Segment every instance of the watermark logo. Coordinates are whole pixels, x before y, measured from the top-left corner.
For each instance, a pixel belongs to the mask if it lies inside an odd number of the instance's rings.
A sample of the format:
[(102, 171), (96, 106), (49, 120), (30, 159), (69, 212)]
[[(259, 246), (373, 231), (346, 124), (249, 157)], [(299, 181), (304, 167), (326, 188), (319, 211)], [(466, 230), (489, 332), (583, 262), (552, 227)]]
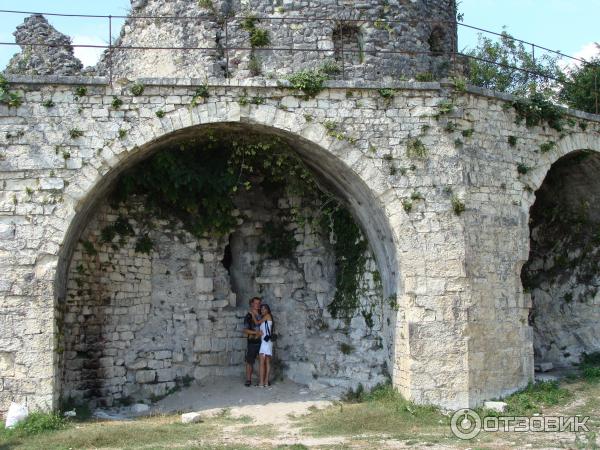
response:
[(481, 418), (478, 413), (470, 409), (462, 409), (464, 410), (459, 410), (454, 413), (451, 419), (451, 430), (456, 437), (466, 440), (474, 438), (481, 432), (482, 426)]
[(466, 440), (472, 439), (479, 435), (481, 431), (490, 432), (590, 432), (586, 424), (591, 417), (582, 417), (538, 416), (530, 417), (508, 416), (497, 416), (481, 417), (477, 412), (471, 409), (462, 409), (455, 412), (451, 419), (451, 428), (452, 432), (456, 437)]

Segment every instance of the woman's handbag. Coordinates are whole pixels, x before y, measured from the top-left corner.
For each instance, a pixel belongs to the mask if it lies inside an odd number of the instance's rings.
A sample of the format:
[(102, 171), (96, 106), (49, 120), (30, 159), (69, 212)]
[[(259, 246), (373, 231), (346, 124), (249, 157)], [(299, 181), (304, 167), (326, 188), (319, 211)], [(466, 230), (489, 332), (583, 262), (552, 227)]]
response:
[(270, 328), (269, 329), (268, 321), (265, 321), (265, 326), (267, 333), (265, 337), (264, 335), (264, 341), (267, 342), (271, 341), (273, 342), (277, 340), (277, 334), (273, 333), (272, 332)]

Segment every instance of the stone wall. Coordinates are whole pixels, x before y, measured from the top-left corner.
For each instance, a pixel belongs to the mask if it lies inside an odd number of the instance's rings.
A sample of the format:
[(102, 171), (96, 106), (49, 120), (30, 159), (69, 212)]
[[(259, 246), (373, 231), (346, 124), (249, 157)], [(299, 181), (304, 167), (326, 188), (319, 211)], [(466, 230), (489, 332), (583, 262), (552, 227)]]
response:
[[(103, 405), (126, 400), (161, 397), (184, 384), (210, 376), (237, 375), (242, 379), (246, 341), (241, 331), (249, 298), (259, 294), (272, 308), (280, 338), (275, 345), (278, 375), (312, 386), (334, 386), (349, 389), (361, 383), (368, 388), (385, 381), (390, 357), (390, 342), (382, 333), (384, 319), (390, 316), (389, 306), (384, 301), (381, 286), (375, 283), (372, 272), (377, 272), (372, 258), (367, 262), (361, 295), (361, 305), (350, 322), (332, 319), (327, 310), (335, 292), (335, 260), (329, 240), (310, 223), (288, 225), (298, 244), (291, 259), (274, 259), (258, 250), (266, 238), (264, 227), (281, 215), (290, 215), (290, 208), (298, 201), (293, 198), (274, 198), (260, 192), (237, 197), (239, 225), (230, 236), (196, 239), (182, 228), (167, 221), (152, 221), (152, 211), (144, 211), (143, 200), (115, 211), (104, 201), (80, 238), (70, 265), (66, 303), (60, 306), (62, 313), (59, 330), (64, 340), (63, 398)], [(141, 236), (149, 236), (154, 248), (147, 253), (135, 248)], [(369, 313), (370, 325), (365, 322), (362, 311)], [(311, 217), (311, 211), (304, 211), (302, 216)], [(115, 229), (122, 231), (109, 240)]]
[[(37, 407), (56, 406), (60, 383), (55, 338), (57, 319), (54, 306), (65, 298), (68, 265), (82, 231), (121, 172), (151, 154), (165, 141), (174, 141), (206, 129), (262, 132), (285, 140), (350, 209), (370, 243), (381, 277), (385, 298), (396, 295), (398, 312), (383, 323), (383, 334), (393, 341), (390, 372), (395, 386), (410, 400), (452, 408), (476, 405), (524, 386), (533, 376), (533, 336), (527, 318), (531, 298), (523, 289), (519, 275), (529, 253), (529, 210), (551, 165), (563, 156), (580, 149), (600, 150), (598, 118), (570, 111), (568, 117), (574, 121), (562, 134), (546, 126), (524, 127), (507, 103), (512, 99), (470, 87), (466, 92), (452, 91), (451, 84), (427, 83), (331, 83), (313, 100), (274, 81), (232, 81), (208, 85), (209, 97), (191, 105), (197, 86), (192, 80), (139, 80), (146, 86), (142, 95), (132, 95), (129, 84), (106, 85), (106, 78), (12, 78), (10, 88), (21, 93), (25, 102), (16, 109), (0, 104), (0, 175), (3, 181), (0, 197), (0, 244), (2, 271), (0, 279), (0, 351), (2, 364), (0, 410), (5, 410), (12, 399)], [(393, 99), (381, 97), (379, 88), (394, 88)], [(541, 146), (554, 141), (551, 151), (541, 152)], [(466, 210), (458, 216), (453, 209), (463, 203)], [(519, 172), (520, 165), (530, 168), (525, 174)], [(114, 96), (124, 103), (115, 107)], [(43, 106), (50, 99), (54, 106)]]

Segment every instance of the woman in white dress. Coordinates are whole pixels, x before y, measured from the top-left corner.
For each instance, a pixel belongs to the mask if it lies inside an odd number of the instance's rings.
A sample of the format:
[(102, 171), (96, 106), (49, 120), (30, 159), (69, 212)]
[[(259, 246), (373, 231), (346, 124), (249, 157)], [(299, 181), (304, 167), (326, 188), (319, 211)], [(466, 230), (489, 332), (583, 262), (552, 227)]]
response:
[(261, 320), (259, 320), (261, 336), (261, 344), (259, 352), (259, 385), (266, 387), (270, 386), (269, 380), (271, 360), (273, 352), (273, 319), (269, 305), (265, 304), (261, 304)]

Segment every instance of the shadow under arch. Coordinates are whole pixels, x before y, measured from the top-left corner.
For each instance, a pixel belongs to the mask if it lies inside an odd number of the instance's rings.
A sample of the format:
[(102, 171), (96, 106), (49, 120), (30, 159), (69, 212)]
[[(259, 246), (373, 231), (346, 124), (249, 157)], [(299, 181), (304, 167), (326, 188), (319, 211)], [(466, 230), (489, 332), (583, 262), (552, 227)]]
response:
[(69, 265), (75, 247), (78, 240), (98, 205), (109, 192), (122, 173), (171, 144), (193, 136), (201, 130), (208, 129), (228, 133), (241, 133), (250, 131), (255, 134), (278, 137), (290, 146), (316, 175), (317, 180), (321, 187), (329, 191), (348, 207), (367, 238), (372, 250), (380, 272), (385, 298), (397, 294), (399, 284), (398, 265), (394, 235), (383, 207), (364, 180), (339, 158), (326, 150), (322, 146), (301, 136), (282, 129), (249, 122), (228, 122), (224, 121), (192, 126), (168, 133), (139, 147), (105, 174), (78, 203), (76, 214), (70, 223), (59, 251), (54, 290), (56, 299), (60, 302), (65, 298)]
[(550, 363), (555, 367), (568, 367), (578, 363), (583, 353), (592, 353), (600, 351), (600, 333), (596, 324), (600, 318), (600, 308), (594, 303), (600, 300), (600, 294), (596, 286), (600, 279), (597, 274), (600, 266), (600, 201), (600, 152), (593, 150), (569, 150), (553, 162), (540, 183), (529, 211), (529, 256), (522, 268), (521, 279), (525, 291), (531, 292), (532, 300), (529, 322), (533, 329), (533, 344), (535, 364)]

